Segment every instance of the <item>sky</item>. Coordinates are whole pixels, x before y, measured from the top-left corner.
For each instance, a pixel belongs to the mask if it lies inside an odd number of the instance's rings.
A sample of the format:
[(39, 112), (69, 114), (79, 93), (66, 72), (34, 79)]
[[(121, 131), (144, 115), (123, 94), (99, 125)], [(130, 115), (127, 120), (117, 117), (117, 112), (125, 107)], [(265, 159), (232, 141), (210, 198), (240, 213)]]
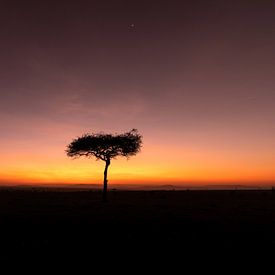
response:
[(41, 183), (102, 183), (104, 163), (90, 159), (69, 160), (64, 151), (72, 139), (85, 133), (122, 133), (136, 127), (143, 136), (143, 146), (141, 152), (130, 160), (120, 159), (112, 161), (109, 171), (109, 183), (179, 183), (196, 185), (205, 183), (222, 184), (271, 184), (275, 182), (275, 14), (275, 1), (260, 0), (256, 1), (183, 1), (82, 1), (37, 1), (1, 0), (0, 5), (0, 152), (0, 184)]

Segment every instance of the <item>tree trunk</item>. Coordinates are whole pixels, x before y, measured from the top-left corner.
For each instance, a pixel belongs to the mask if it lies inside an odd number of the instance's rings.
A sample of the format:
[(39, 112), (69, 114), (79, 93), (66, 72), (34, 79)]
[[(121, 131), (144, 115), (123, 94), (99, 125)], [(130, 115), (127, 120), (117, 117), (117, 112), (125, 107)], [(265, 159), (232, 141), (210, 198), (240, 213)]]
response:
[(110, 164), (110, 159), (107, 159), (106, 161), (104, 173), (103, 191), (103, 202), (106, 202), (107, 200), (107, 182), (108, 182), (107, 178), (108, 168)]

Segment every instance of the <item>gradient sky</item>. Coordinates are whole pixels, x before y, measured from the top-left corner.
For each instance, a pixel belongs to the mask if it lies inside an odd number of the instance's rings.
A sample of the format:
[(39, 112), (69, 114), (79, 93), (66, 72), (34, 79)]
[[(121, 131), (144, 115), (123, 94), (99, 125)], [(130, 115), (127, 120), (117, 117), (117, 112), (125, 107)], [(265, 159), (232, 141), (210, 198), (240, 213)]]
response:
[(259, 183), (275, 182), (275, 1), (194, 1), (81, 1), (1, 1), (0, 3), (0, 130), (0, 183), (101, 183), (104, 164), (90, 159), (70, 160), (64, 153), (65, 147), (72, 139), (86, 132), (124, 132), (136, 127), (145, 139), (142, 152), (128, 161), (123, 159), (113, 161), (110, 167), (109, 178), (110, 183), (222, 183)]

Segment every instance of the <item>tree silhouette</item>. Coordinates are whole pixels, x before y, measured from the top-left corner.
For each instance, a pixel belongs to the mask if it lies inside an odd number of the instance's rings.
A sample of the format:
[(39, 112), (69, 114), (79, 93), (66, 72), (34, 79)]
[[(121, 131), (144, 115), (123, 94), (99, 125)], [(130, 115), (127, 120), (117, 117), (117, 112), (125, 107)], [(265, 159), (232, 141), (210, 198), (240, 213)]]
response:
[(117, 135), (101, 133), (91, 134), (85, 134), (75, 139), (68, 145), (66, 150), (67, 156), (71, 157), (76, 158), (83, 156), (90, 158), (90, 157), (94, 157), (98, 160), (105, 161), (104, 178), (103, 187), (103, 201), (107, 201), (107, 179), (108, 167), (110, 166), (111, 160), (117, 158), (115, 157), (121, 156), (129, 158), (129, 157), (137, 154), (140, 150), (142, 142), (142, 136), (138, 133), (137, 129), (132, 129), (131, 131), (121, 134)]

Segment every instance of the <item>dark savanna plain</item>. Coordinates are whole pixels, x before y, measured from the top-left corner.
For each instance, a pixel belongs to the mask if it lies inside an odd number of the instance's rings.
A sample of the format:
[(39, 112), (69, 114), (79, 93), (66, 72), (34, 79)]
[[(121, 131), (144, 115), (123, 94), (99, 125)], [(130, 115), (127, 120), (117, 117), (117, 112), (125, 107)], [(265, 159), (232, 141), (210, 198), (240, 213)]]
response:
[(157, 255), (165, 257), (193, 257), (216, 255), (231, 254), (234, 258), (243, 253), (243, 257), (249, 253), (256, 255), (261, 252), (274, 251), (275, 245), (275, 192), (271, 190), (187, 190), (124, 190), (114, 189), (109, 191), (108, 202), (102, 203), (102, 191), (85, 187), (66, 188), (62, 187), (1, 187), (0, 195), (1, 250), (9, 257), (16, 255), (37, 255), (41, 253), (52, 256), (56, 254), (61, 256), (65, 253), (74, 254), (82, 253), (89, 257), (105, 255), (106, 259), (126, 256), (135, 258), (139, 253), (141, 258), (146, 256), (152, 258)]
[(233, 255), (274, 251), (275, 247), (275, 61), (275, 3), (268, 0), (211, 1), (191, 0), (152, 1), (70, 0), (10, 1), (2, 0), (0, 5), (0, 248), (6, 258), (45, 254), (40, 257), (46, 261), (50, 255), (85, 254), (90, 257), (89, 264), (99, 258), (121, 258), (117, 263), (125, 262), (126, 255), (138, 261), (143, 257), (164, 256), (164, 259), (180, 257), (181, 264), (188, 255), (197, 260), (199, 254), (205, 257), (226, 253)]

